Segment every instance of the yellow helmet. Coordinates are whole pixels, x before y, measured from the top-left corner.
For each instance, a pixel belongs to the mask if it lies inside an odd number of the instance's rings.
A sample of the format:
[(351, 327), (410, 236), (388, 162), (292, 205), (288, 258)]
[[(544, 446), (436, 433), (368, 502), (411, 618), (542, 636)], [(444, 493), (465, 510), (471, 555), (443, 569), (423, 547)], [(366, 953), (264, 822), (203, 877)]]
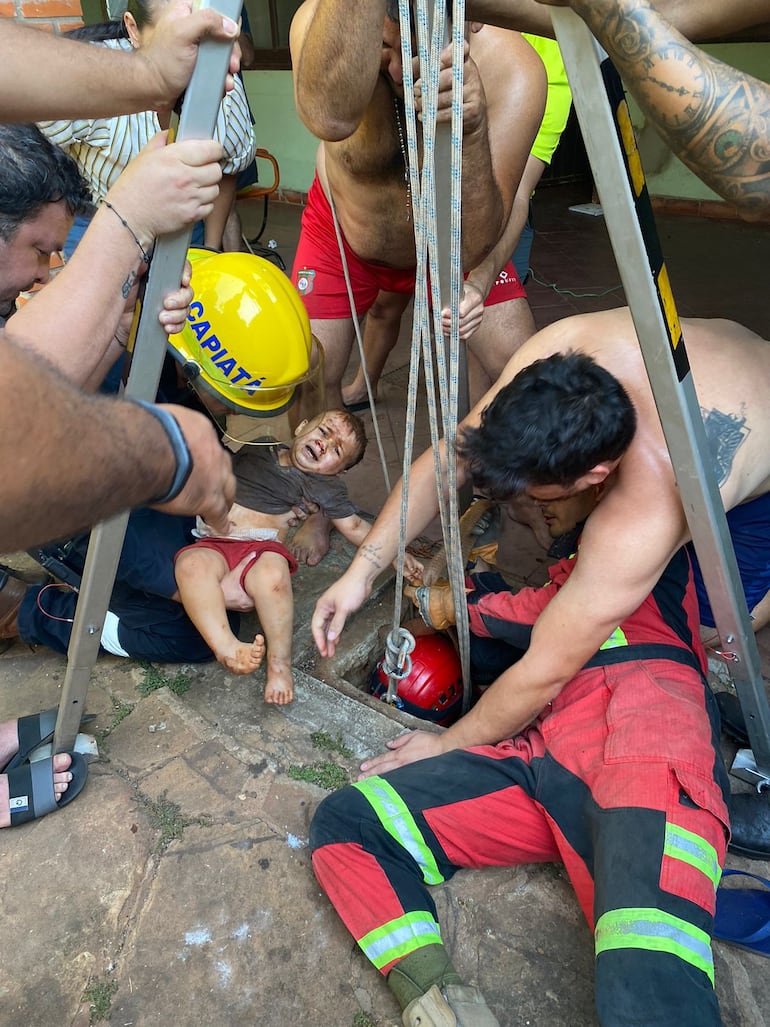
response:
[(278, 414), (292, 403), (297, 386), (309, 375), (313, 342), (307, 312), (290, 279), (271, 262), (248, 253), (223, 253), (193, 249), (188, 254), (192, 267), (192, 287), (195, 295), (183, 331), (169, 339), (169, 346), (187, 378), (197, 389), (201, 387), (234, 411), (263, 417)]

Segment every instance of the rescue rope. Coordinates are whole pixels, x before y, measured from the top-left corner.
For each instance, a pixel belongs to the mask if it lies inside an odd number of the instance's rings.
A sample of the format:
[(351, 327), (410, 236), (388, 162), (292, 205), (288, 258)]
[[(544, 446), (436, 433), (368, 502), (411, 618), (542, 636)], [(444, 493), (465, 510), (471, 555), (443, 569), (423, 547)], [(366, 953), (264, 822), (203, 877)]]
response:
[(385, 485), (389, 492), (392, 488), (383, 446), (372, 388), (366, 365), (361, 328), (351, 283), (348, 264), (331, 188), (329, 184), (327, 197), (330, 205), (343, 271), (351, 312), (351, 316), (359, 350), (360, 362), (365, 382), (369, 404), (372, 414), (373, 424)]
[[(422, 355), (439, 501), (439, 509), (452, 593), (455, 598), (458, 639), (464, 684), (463, 711), (467, 711), (470, 702), (468, 613), (464, 598), (464, 568), (462, 560), (455, 443), (457, 436), (460, 348), (458, 312), (462, 285), (461, 228), (462, 145), (462, 106), (464, 39), (464, 0), (454, 0), (452, 18), (452, 103), (450, 183), (450, 228), (449, 277), (445, 275), (437, 236), (436, 125), (440, 56), (447, 35), (446, 10), (442, 2), (436, 3), (431, 24), (425, 0), (416, 0), (416, 34), (421, 72), (422, 98), (422, 165), (420, 169), (414, 94), (409, 0), (399, 0), (405, 116), (416, 252), (415, 301), (403, 465), (400, 527), (392, 637), (394, 646), (399, 628), (407, 531), (409, 480), (412, 460), (419, 366)], [(444, 339), (441, 326), (442, 299), (452, 312), (449, 342)], [(439, 447), (442, 426), (446, 450), (446, 472), (442, 466)], [(428, 265), (430, 269), (431, 305), (428, 301)], [(441, 282), (448, 286), (448, 295), (441, 296)]]
[[(450, 134), (449, 188), (438, 189), (436, 171), (437, 105), (441, 54), (449, 34), (444, 0), (436, 0), (434, 10), (429, 13), (428, 0), (415, 0), (415, 25), (422, 91), (422, 163), (419, 157), (412, 63), (410, 0), (399, 0), (408, 184), (415, 235), (416, 269), (414, 308), (403, 457), (402, 494), (392, 630), (387, 639), (383, 668), (389, 679), (387, 701), (393, 701), (406, 664), (410, 635), (400, 625), (404, 577), (410, 471), (413, 455), (420, 364), (422, 359), (439, 500), (439, 511), (451, 590), (455, 601), (457, 634), (464, 686), (463, 713), (470, 705), (469, 621), (465, 596), (456, 453), (460, 374), (459, 306), (463, 280), (461, 242), (462, 125), (465, 7), (464, 0), (453, 0), (451, 31), (452, 53), (452, 112)], [(329, 199), (349, 299), (352, 318), (386, 486), (391, 489), (380, 433), (376, 408), (365, 359), (362, 335), (331, 189)], [(437, 231), (438, 202), (449, 199), (450, 253), (441, 253)], [(441, 325), (441, 306), (449, 306), (452, 315), (449, 338), (444, 338)], [(446, 451), (446, 469), (442, 466), (439, 445), (443, 434)], [(430, 271), (430, 303), (428, 299), (428, 267)], [(443, 176), (447, 170), (443, 165), (438, 172)]]

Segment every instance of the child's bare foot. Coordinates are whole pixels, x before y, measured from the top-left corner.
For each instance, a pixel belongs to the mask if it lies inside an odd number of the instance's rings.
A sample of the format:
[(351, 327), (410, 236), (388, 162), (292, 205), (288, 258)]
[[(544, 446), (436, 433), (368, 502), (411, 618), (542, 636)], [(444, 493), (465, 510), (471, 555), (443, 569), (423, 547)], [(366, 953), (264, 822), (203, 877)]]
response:
[(264, 702), (280, 705), (289, 704), (293, 699), (293, 676), (289, 662), (283, 659), (268, 657), (267, 681), (264, 696)]
[(220, 663), (233, 674), (244, 675), (252, 673), (260, 667), (264, 659), (266, 648), (263, 635), (257, 634), (253, 643), (238, 643), (231, 652), (223, 654), (217, 656)]

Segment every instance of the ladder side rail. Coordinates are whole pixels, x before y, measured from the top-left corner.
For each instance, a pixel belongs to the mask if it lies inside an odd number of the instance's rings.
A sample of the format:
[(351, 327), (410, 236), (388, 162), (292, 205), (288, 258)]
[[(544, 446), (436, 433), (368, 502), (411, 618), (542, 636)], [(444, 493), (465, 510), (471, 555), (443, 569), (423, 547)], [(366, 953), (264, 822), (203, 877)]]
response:
[[(124, 513), (97, 525), (91, 534), (68, 652), (68, 660), (54, 736), (53, 752), (71, 750), (76, 738), (91, 676), (98, 655), (101, 636), (119, 561), (129, 514)], [(151, 401), (155, 399), (166, 348), (166, 335), (158, 320), (164, 296), (180, 282), (192, 231), (191, 227), (158, 239), (148, 274), (130, 372), (125, 392), (129, 397)], [(184, 98), (177, 136), (179, 140), (212, 138), (223, 91), (233, 44), (209, 39), (201, 43), (195, 68)], [(201, 7), (212, 6), (237, 22), (240, 16), (240, 2), (236, 0), (202, 0)]]

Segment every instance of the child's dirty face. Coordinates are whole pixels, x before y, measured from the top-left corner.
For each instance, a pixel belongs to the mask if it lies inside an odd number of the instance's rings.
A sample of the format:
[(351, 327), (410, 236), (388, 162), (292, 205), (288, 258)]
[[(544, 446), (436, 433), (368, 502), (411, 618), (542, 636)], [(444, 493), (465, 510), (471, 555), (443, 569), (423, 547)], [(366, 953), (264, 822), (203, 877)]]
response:
[(354, 459), (356, 440), (349, 426), (342, 417), (333, 413), (325, 413), (299, 427), (292, 445), (292, 460), (295, 466), (304, 471), (310, 471), (317, 474), (334, 475), (344, 470)]

